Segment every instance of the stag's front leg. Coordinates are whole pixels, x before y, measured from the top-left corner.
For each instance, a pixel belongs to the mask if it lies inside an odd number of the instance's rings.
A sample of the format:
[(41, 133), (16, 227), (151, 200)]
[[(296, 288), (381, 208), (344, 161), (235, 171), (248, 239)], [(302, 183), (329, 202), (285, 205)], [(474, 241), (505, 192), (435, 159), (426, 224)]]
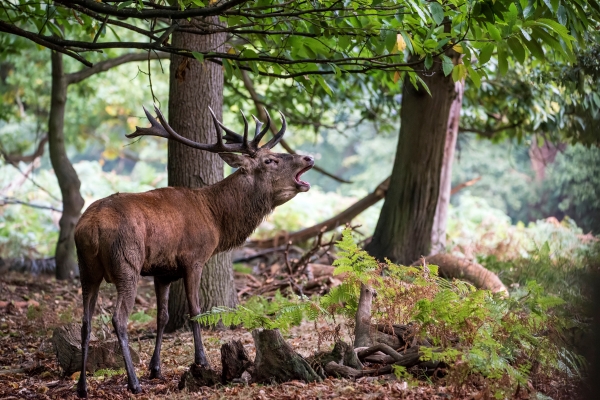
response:
[(150, 379), (158, 378), (163, 379), (161, 368), (160, 354), (162, 343), (164, 329), (169, 319), (168, 310), (168, 302), (170, 283), (172, 282), (162, 280), (158, 277), (154, 277), (155, 290), (157, 301), (157, 334), (154, 352), (149, 366), (150, 374)]
[[(197, 265), (193, 268), (189, 269), (184, 278), (185, 289), (188, 301), (190, 316), (195, 316), (200, 314), (199, 293), (199, 288), (202, 271), (202, 266), (198, 267)], [(198, 322), (194, 320), (190, 321), (194, 338), (195, 353), (194, 360), (195, 364), (208, 368), (211, 368), (206, 358), (202, 342), (200, 327)]]

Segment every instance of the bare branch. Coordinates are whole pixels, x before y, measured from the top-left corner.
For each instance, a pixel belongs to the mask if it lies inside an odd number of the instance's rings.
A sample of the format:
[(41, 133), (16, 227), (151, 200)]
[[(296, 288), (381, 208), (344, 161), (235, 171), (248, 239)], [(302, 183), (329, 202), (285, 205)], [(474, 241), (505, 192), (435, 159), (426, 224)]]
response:
[(99, 13), (119, 17), (142, 19), (161, 18), (180, 19), (184, 19), (196, 17), (222, 15), (225, 11), (247, 2), (247, 0), (231, 0), (216, 6), (212, 7), (192, 8), (185, 10), (166, 8), (139, 11), (135, 8), (123, 8), (119, 10), (118, 7), (93, 0), (55, 0), (56, 3), (62, 4), (69, 9), (74, 5), (78, 5)]
[(29, 155), (9, 154), (5, 154), (1, 148), (0, 152), (5, 159), (8, 163), (15, 164), (19, 162), (27, 162), (25, 163), (33, 162), (37, 158), (42, 156), (44, 152), (44, 147), (48, 140), (48, 136), (46, 133), (41, 139), (36, 149), (33, 153)]
[(8, 197), (4, 197), (0, 199), (0, 206), (10, 205), (19, 204), (17, 205), (22, 205), (34, 208), (51, 210), (53, 211), (62, 212), (62, 210), (49, 206), (40, 205), (32, 203), (25, 202), (14, 198)]
[(50, 49), (67, 55), (79, 61), (90, 68), (93, 64), (74, 52), (68, 50), (61, 46), (56, 44), (49, 41), (50, 37), (39, 35), (19, 28), (14, 25), (5, 22), (0, 20), (0, 32), (4, 32), (12, 34), (26, 38), (34, 42)]
[(522, 120), (515, 123), (500, 127), (488, 130), (482, 130), (474, 128), (464, 127), (459, 127), (459, 132), (464, 133), (474, 133), (488, 138), (492, 138), (496, 134), (505, 130), (508, 130), (516, 128), (522, 125), (525, 122)]

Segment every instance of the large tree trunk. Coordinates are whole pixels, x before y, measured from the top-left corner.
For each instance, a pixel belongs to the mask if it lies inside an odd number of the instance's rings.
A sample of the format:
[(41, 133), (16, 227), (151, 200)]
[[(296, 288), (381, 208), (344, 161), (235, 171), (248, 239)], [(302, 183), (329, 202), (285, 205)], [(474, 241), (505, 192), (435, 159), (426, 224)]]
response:
[(451, 106), (449, 114), (447, 131), (442, 166), (440, 188), (435, 216), (434, 217), (432, 232), (431, 254), (437, 254), (445, 251), (446, 243), (446, 232), (448, 211), (451, 194), (452, 166), (454, 158), (456, 144), (459, 127), (464, 87), (464, 81), (459, 81), (455, 83), (456, 96)]
[(64, 135), (64, 118), (67, 95), (67, 83), (63, 68), (62, 54), (53, 51), (51, 56), (52, 66), (52, 81), (50, 113), (48, 126), (49, 148), (50, 159), (60, 187), (63, 204), (63, 212), (59, 223), (60, 231), (55, 254), (57, 279), (68, 279), (78, 275), (78, 268), (76, 258), (74, 238), (74, 230), (85, 202), (80, 193), (80, 181), (66, 153)]
[[(222, 115), (223, 93), (223, 66), (209, 62), (201, 63), (186, 57), (172, 55), (170, 69), (169, 117), (171, 127), (181, 135), (201, 143), (216, 143), (216, 134), (208, 107), (212, 108), (220, 120)], [(223, 162), (218, 155), (193, 149), (173, 141), (169, 141), (168, 150), (168, 186), (179, 186), (197, 188), (213, 184), (223, 179)], [(201, 306), (204, 311), (216, 306), (227, 306), (232, 307), (237, 304), (230, 253), (222, 253), (210, 259), (204, 267), (200, 288)], [(169, 317), (166, 331), (171, 332), (184, 326), (189, 312), (182, 280), (172, 283), (168, 307)], [(218, 34), (203, 36), (179, 32), (173, 34), (173, 46), (198, 51), (221, 51), (226, 38), (225, 34)], [(209, 17), (206, 22), (215, 24), (219, 22), (217, 17)], [(194, 24), (199, 24), (201, 20), (195, 20)]]
[[(401, 126), (396, 156), (389, 187), (373, 238), (366, 248), (372, 255), (381, 260), (386, 257), (395, 262), (408, 264), (423, 255), (429, 254), (432, 228), (439, 192), (441, 171), (450, 107), (456, 95), (452, 78), (443, 74), (440, 61), (436, 60), (432, 70), (420, 74), (431, 92), (431, 97), (420, 84), (416, 90), (407, 77), (404, 82), (401, 112)], [(423, 69), (422, 65), (417, 65), (416, 70)]]

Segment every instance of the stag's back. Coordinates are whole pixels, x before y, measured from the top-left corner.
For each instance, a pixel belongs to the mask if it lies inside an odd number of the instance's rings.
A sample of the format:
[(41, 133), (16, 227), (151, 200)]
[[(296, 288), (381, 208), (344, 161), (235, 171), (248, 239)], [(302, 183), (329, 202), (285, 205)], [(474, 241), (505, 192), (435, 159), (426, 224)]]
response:
[(118, 193), (97, 201), (85, 211), (75, 229), (75, 239), (82, 276), (89, 274), (96, 276), (101, 274), (109, 282), (115, 282), (118, 275), (129, 269), (132, 274), (180, 276), (179, 262), (181, 258), (196, 258), (199, 252), (212, 252), (218, 241), (218, 234), (212, 214), (205, 204), (201, 191), (182, 188), (163, 188), (143, 193)]

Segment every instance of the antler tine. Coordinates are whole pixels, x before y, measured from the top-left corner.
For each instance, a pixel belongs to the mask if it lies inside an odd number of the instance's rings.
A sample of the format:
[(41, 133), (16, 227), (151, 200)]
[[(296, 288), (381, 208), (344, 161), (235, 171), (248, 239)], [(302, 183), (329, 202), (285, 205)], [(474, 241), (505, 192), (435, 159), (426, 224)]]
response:
[(280, 113), (282, 120), (282, 127), (279, 132), (276, 133), (272, 139), (263, 146), (263, 148), (271, 149), (272, 148), (279, 143), (285, 133), (285, 132), (287, 128), (287, 123), (284, 114), (280, 111), (278, 112)]
[(249, 126), (248, 122), (242, 110), (240, 110), (244, 123), (244, 129), (243, 142), (242, 142), (244, 147), (247, 148), (249, 148), (248, 140), (248, 136)]
[(124, 135), (128, 138), (133, 138), (141, 136), (157, 136), (165, 138), (169, 138), (170, 136), (168, 132), (164, 128), (149, 112), (144, 106), (143, 108), (145, 113), (148, 119), (151, 124), (151, 128), (144, 128), (136, 126), (136, 130), (133, 133)]
[(252, 141), (252, 146), (256, 147), (257, 149), (259, 146), (260, 140), (262, 139), (261, 130), (263, 123), (254, 115), (252, 115), (253, 118), (256, 124), (254, 137)]
[[(144, 108), (147, 117), (151, 124), (151, 127), (147, 128), (136, 127), (136, 131), (125, 136), (132, 138), (140, 136), (156, 136), (165, 138), (179, 142), (192, 148), (208, 151), (213, 153), (232, 152), (252, 154), (258, 149), (252, 146), (253, 143), (249, 144), (247, 139), (248, 133), (248, 123), (244, 115), (242, 114), (245, 124), (245, 128), (244, 137), (223, 126), (223, 125), (216, 117), (212, 109), (209, 108), (215, 126), (217, 130), (217, 143), (213, 144), (198, 143), (182, 136), (173, 130), (160, 110), (155, 105), (155, 110), (157, 114), (158, 121)], [(222, 128), (228, 133), (224, 136), (221, 136), (220, 128)], [(223, 143), (223, 138), (231, 142), (233, 143)]]
[(271, 124), (271, 119), (269, 114), (265, 107), (264, 109), (267, 120), (267, 122), (265, 127), (261, 132), (260, 129), (262, 127), (263, 123), (258, 120), (255, 116), (253, 116), (255, 120), (257, 123), (255, 136), (253, 140), (253, 143), (258, 147), (260, 143), (260, 142), (266, 133), (269, 129)]
[(227, 133), (222, 136), (226, 144), (235, 143), (243, 143), (243, 139), (241, 135), (240, 135), (228, 128), (221, 122), (217, 119), (212, 109), (209, 107), (210, 111), (212, 115), (213, 121), (215, 123), (215, 127), (218, 133), (219, 138), (220, 136), (219, 126), (223, 130)]
[(266, 108), (264, 107), (263, 107), (267, 120), (265, 128), (262, 131), (261, 130), (259, 142), (260, 141), (270, 128), (271, 122), (271, 118)]

